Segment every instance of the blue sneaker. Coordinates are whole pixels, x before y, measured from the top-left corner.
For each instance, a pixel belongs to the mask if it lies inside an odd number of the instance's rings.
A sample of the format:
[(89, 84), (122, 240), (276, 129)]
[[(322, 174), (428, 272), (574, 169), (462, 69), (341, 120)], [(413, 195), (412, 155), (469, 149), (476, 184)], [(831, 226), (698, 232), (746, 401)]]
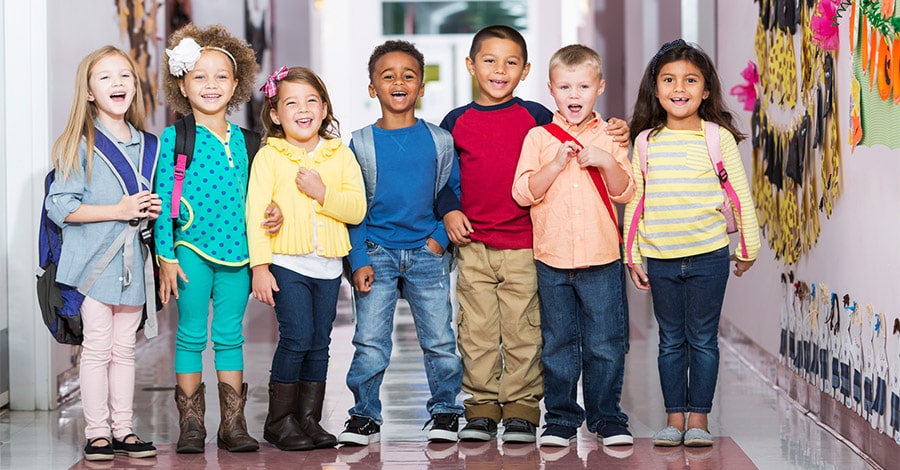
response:
[(554, 424), (548, 424), (539, 439), (539, 446), (567, 447), (575, 440), (577, 433), (577, 428)]
[(654, 434), (651, 439), (654, 446), (673, 447), (680, 446), (683, 441), (683, 435), (684, 433), (673, 426), (668, 426)]
[(600, 436), (604, 446), (633, 445), (633, 437), (629, 431), (626, 424), (615, 422), (608, 422), (601, 425), (598, 431), (598, 436)]
[(709, 432), (705, 430), (697, 428), (691, 428), (684, 433), (683, 442), (686, 447), (707, 447), (713, 445), (713, 438)]

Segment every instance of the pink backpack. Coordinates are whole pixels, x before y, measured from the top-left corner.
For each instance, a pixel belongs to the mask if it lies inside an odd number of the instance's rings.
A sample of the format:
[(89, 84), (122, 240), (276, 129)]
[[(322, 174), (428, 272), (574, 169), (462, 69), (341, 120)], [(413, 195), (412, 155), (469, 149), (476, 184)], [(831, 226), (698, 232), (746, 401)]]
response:
[[(728, 174), (724, 167), (719, 140), (719, 127), (716, 123), (705, 121), (706, 130), (705, 135), (709, 157), (718, 176), (723, 192), (723, 203), (721, 211), (726, 221), (727, 233), (734, 233), (739, 231), (738, 220), (734, 217), (741, 218), (741, 209), (739, 199), (728, 178)], [(644, 191), (636, 207), (626, 239), (625, 251), (628, 265), (633, 265), (632, 250), (636, 237), (638, 225), (642, 216), (645, 195)], [(645, 129), (636, 137), (635, 146), (640, 160), (641, 170), (645, 186), (648, 168), (647, 159), (648, 136), (653, 129)], [(742, 256), (746, 258), (748, 254), (743, 233), (740, 233), (740, 244)]]

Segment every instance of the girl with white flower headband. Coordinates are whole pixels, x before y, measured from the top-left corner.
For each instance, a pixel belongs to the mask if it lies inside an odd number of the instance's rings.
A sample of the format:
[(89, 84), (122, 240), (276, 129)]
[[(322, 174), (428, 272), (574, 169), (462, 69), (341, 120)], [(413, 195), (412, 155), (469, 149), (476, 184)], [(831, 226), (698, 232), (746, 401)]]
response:
[[(324, 83), (312, 70), (302, 67), (283, 67), (269, 76), (262, 88), (266, 98), (260, 116), (265, 128), (266, 145), (259, 152), (252, 168), (247, 201), (248, 235), (254, 298), (274, 308), (279, 325), (279, 340), (272, 362), (269, 386), (269, 405), (263, 437), (281, 450), (300, 450), (334, 447), (338, 439), (320, 426), (328, 366), (329, 348), (343, 269), (342, 258), (349, 253), (350, 243), (347, 224), (361, 224), (366, 212), (366, 199), (361, 171), (353, 152), (341, 142), (337, 121)], [(271, 237), (258, 223), (259, 215), (270, 200), (277, 202), (287, 214), (280, 234)]]
[[(221, 416), (217, 439), (218, 447), (233, 452), (256, 451), (260, 445), (248, 432), (244, 412), (248, 386), (243, 381), (242, 322), (250, 290), (250, 277), (245, 215), (245, 198), (249, 167), (248, 146), (240, 126), (227, 121), (226, 116), (250, 99), (254, 78), (258, 68), (252, 48), (245, 42), (233, 36), (220, 24), (201, 29), (191, 23), (172, 34), (164, 68), (164, 91), (168, 104), (182, 115), (193, 114), (196, 125), (192, 162), (183, 174), (180, 197), (174, 202), (171, 217), (166, 209), (155, 225), (155, 238), (159, 267), (160, 299), (166, 304), (173, 295), (179, 311), (175, 355), (176, 389), (175, 396), (179, 414), (180, 433), (176, 449), (178, 453), (203, 453), (205, 445), (205, 386), (202, 382), (202, 355), (210, 335), (215, 353)], [(171, 201), (175, 186), (175, 126), (169, 126), (162, 132), (156, 189), (163, 201)], [(210, 298), (213, 305), (213, 318), (208, 330)]]

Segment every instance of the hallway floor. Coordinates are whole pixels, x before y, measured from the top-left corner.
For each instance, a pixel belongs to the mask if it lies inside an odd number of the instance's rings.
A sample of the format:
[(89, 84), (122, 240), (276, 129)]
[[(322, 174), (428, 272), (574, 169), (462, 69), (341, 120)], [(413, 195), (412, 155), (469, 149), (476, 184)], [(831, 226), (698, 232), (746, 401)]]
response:
[[(135, 432), (156, 444), (160, 452), (156, 458), (134, 459), (119, 456), (109, 462), (89, 462), (82, 460), (84, 422), (78, 397), (51, 412), (0, 412), (0, 468), (23, 469), (144, 468), (237, 469), (241, 468), (396, 469), (602, 469), (833, 469), (849, 470), (871, 468), (865, 459), (816, 424), (723, 343), (719, 383), (709, 428), (717, 440), (712, 448), (654, 448), (648, 438), (666, 423), (656, 369), (656, 331), (632, 331), (631, 350), (627, 357), (625, 388), (621, 403), (630, 420), (635, 446), (605, 447), (582, 426), (576, 443), (569, 448), (540, 448), (534, 445), (508, 445), (495, 441), (485, 443), (427, 444), (423, 427), (429, 417), (424, 406), (429, 394), (415, 332), (407, 306), (401, 301), (395, 320), (393, 359), (382, 388), (385, 423), (380, 444), (302, 452), (281, 452), (263, 440), (259, 453), (231, 454), (216, 448), (215, 435), (219, 416), (211, 351), (205, 357), (204, 378), (208, 388), (206, 421), (208, 436), (205, 454), (183, 455), (173, 452), (178, 435), (172, 364), (174, 351), (174, 315), (162, 312), (160, 337), (139, 342), (135, 405)], [(262, 427), (266, 415), (268, 371), (277, 336), (275, 317), (269, 309), (252, 300), (245, 319), (245, 380), (251, 385), (246, 411), (251, 434), (262, 441)], [(335, 435), (341, 431), (354, 400), (343, 381), (354, 349), (351, 344), (353, 329), (347, 292), (344, 288), (333, 335), (323, 426)]]

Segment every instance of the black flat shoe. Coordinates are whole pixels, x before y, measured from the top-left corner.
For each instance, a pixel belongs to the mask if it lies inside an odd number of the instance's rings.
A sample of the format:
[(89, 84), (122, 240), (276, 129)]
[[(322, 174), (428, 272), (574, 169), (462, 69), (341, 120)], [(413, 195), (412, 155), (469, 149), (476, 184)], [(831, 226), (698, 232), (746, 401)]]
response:
[[(84, 454), (85, 460), (92, 461), (105, 461), (114, 459), (114, 450), (108, 438), (104, 437), (98, 437), (88, 440), (88, 441), (84, 448)], [(96, 443), (101, 441), (106, 443), (103, 445), (95, 445)]]
[[(157, 450), (152, 444), (152, 442), (144, 442), (136, 435), (132, 433), (125, 436), (121, 441), (113, 437), (112, 449), (116, 452), (114, 453), (125, 454), (129, 457), (136, 458), (143, 458), (157, 456)], [(136, 442), (130, 443), (125, 442), (131, 437), (135, 437)]]

